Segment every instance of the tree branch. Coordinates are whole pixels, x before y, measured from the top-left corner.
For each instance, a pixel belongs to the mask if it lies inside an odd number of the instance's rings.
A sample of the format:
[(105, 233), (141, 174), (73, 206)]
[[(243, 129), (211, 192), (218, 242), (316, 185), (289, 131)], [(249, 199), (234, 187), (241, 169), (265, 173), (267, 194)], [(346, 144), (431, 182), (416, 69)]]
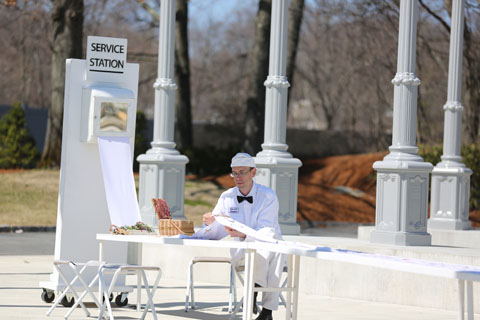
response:
[(420, 5), (431, 15), (449, 32), (450, 32), (450, 27), (444, 19), (434, 12), (425, 4), (423, 0), (419, 0)]
[(143, 0), (136, 0), (144, 10), (148, 13), (157, 21), (159, 21), (159, 13)]

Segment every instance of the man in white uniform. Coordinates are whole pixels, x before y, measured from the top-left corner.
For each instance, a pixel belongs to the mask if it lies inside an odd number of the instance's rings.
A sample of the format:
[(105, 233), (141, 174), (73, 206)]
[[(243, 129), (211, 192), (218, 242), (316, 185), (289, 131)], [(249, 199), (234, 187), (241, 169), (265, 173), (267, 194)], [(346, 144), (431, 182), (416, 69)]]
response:
[[(281, 233), (278, 221), (279, 204), (275, 192), (266, 186), (256, 184), (253, 180), (256, 173), (256, 166), (254, 160), (249, 154), (239, 153), (232, 158), (231, 166), (232, 173), (236, 186), (222, 193), (213, 212), (204, 214), (203, 219), (205, 225), (209, 226), (211, 238), (220, 239), (229, 235), (240, 241), (255, 241), (251, 237), (221, 224), (215, 221), (214, 215), (219, 214), (227, 215), (263, 234), (281, 240)], [(282, 254), (258, 250), (255, 259), (254, 281), (256, 287), (279, 287), (281, 275), (285, 264), (285, 258)], [(272, 320), (272, 311), (278, 308), (279, 292), (263, 292), (262, 298), (263, 308), (256, 320)], [(231, 249), (233, 265), (237, 267), (244, 264), (244, 253), (242, 249)], [(257, 293), (254, 293), (254, 300), (256, 300)], [(256, 314), (256, 306), (254, 302), (254, 311)]]

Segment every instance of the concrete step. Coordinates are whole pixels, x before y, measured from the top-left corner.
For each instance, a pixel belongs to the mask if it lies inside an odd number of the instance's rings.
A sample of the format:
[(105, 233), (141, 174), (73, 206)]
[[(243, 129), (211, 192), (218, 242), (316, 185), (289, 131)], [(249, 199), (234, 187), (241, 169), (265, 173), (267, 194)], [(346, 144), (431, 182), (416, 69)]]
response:
[[(441, 246), (447, 246), (467, 248), (475, 248), (480, 249), (480, 229), (464, 230), (448, 230), (430, 229), (430, 228), (426, 231), (431, 234), (432, 238), (432, 245)], [(358, 226), (358, 240), (369, 241), (370, 239), (370, 233), (374, 230), (374, 226)]]
[[(336, 298), (355, 299), (373, 302), (449, 310), (454, 312), (459, 309), (458, 302), (457, 281), (437, 277), (404, 272), (398, 272), (375, 267), (361, 266), (349, 263), (325, 261), (311, 258), (301, 258), (300, 293)], [(306, 236), (286, 236), (285, 240), (296, 241), (335, 248), (351, 250), (417, 259), (469, 265), (480, 267), (480, 250), (473, 248), (461, 248), (441, 246), (415, 247), (408, 247), (373, 244), (366, 241), (349, 238)], [(228, 250), (219, 250), (211, 248), (179, 248), (175, 246), (144, 246), (143, 255), (143, 263), (160, 265), (166, 277), (186, 282), (188, 263), (193, 256), (228, 256)], [(199, 264), (195, 269), (195, 280), (228, 285), (228, 267), (214, 264)], [(480, 284), (474, 283), (474, 297), (480, 297)], [(480, 299), (476, 298), (474, 302), (474, 310), (480, 310)]]

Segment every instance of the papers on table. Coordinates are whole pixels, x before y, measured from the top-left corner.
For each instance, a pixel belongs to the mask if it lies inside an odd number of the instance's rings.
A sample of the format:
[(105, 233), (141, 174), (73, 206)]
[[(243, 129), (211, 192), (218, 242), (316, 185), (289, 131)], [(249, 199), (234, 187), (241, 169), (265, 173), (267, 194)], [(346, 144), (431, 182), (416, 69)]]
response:
[[(221, 215), (215, 215), (215, 220), (222, 225), (229, 227), (246, 235), (252, 238), (257, 241), (265, 242), (275, 244), (279, 244), (290, 247), (295, 248), (299, 248), (309, 250), (313, 250), (328, 251), (330, 250), (325, 250), (325, 247), (319, 247), (302, 243), (279, 240), (272, 237), (247, 226), (234, 219), (229, 216)], [(184, 239), (193, 239), (216, 240), (220, 240), (212, 238), (211, 226), (206, 226), (193, 234), (192, 236), (180, 235), (177, 237)]]
[(230, 228), (240, 232), (259, 241), (267, 242), (272, 243), (278, 243), (279, 240), (261, 233), (258, 231), (251, 228), (228, 216), (222, 215), (215, 215), (215, 220), (224, 226), (230, 227)]
[(219, 240), (221, 239), (216, 239), (212, 236), (211, 227), (212, 226), (206, 226), (197, 231), (192, 235), (191, 236), (182, 234), (178, 236), (179, 238), (184, 239), (194, 239), (213, 240)]

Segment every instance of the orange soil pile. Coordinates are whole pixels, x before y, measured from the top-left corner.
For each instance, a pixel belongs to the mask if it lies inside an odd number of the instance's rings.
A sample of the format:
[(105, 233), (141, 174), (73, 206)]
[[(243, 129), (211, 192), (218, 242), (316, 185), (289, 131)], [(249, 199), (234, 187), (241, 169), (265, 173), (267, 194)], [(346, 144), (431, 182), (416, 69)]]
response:
[(22, 172), (25, 170), (23, 169), (0, 169), (0, 174), (9, 173), (13, 173)]
[[(373, 154), (344, 155), (304, 161), (299, 173), (297, 216), (297, 220), (320, 221), (334, 221), (364, 223), (375, 223), (376, 174), (372, 167), (374, 162), (382, 159), (387, 153), (371, 153)], [(225, 188), (234, 186), (233, 180), (228, 174), (214, 178), (215, 182)], [(470, 212), (470, 219), (474, 227), (480, 227), (480, 210)]]
[(375, 202), (376, 184), (375, 173), (372, 167), (374, 162), (382, 159), (385, 155), (383, 152), (373, 154), (349, 155), (337, 156), (305, 161), (299, 172), (297, 215), (298, 220), (355, 222), (362, 223), (373, 223), (375, 219)]

